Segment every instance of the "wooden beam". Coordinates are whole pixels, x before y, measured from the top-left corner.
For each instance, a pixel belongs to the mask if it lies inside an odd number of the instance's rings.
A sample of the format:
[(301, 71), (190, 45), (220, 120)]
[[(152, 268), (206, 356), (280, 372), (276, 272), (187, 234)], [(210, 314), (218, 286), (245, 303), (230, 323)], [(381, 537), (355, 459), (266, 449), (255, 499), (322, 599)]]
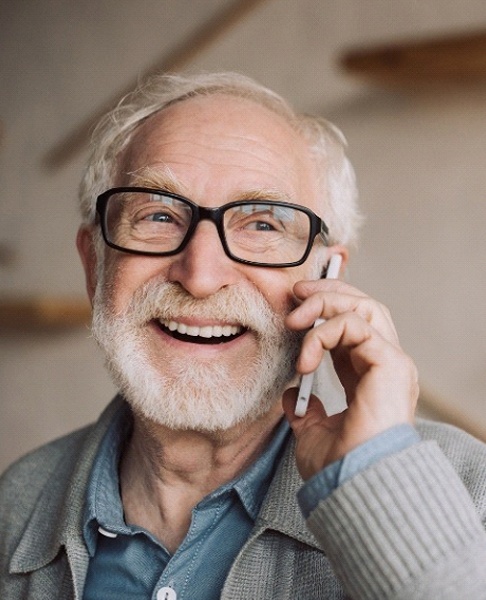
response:
[(421, 40), (405, 40), (401, 42), (393, 42), (372, 47), (356, 48), (345, 51), (338, 60), (341, 67), (349, 73), (361, 76), (378, 83), (388, 85), (403, 86), (439, 84), (478, 83), (486, 81), (486, 30), (477, 31)]
[[(266, 0), (236, 0), (228, 5), (198, 28), (187, 38), (177, 45), (165, 56), (150, 67), (142, 76), (142, 81), (158, 73), (179, 71), (201, 52), (207, 48), (251, 11)], [(43, 160), (44, 165), (50, 170), (54, 170), (63, 166), (85, 146), (94, 127), (104, 114), (116, 105), (120, 99), (135, 89), (140, 82), (140, 78), (137, 78), (102, 105), (50, 149)]]
[(18, 331), (63, 329), (89, 325), (91, 318), (91, 308), (87, 300), (76, 298), (38, 297), (31, 297), (27, 298), (6, 298), (0, 299), (0, 331)]

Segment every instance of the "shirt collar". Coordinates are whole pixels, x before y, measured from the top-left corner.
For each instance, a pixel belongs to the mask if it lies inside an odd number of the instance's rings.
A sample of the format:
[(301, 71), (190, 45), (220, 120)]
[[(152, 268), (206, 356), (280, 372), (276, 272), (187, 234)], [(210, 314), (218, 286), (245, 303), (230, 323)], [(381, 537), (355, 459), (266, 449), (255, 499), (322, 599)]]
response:
[(112, 533), (128, 533), (129, 529), (125, 524), (119, 486), (118, 466), (124, 446), (130, 436), (133, 424), (132, 412), (125, 402), (114, 416), (103, 438), (94, 461), (88, 483), (86, 494), (86, 502), (83, 523), (83, 533), (90, 556), (94, 555), (98, 528), (100, 527)]
[(290, 427), (286, 419), (283, 418), (279, 424), (277, 429), (263, 453), (241, 476), (234, 481), (234, 487), (243, 505), (251, 518), (255, 521), (258, 514), (269, 486), (274, 474), (278, 459), (281, 454), (290, 431)]
[[(85, 509), (83, 523), (83, 534), (89, 553), (93, 557), (96, 547), (96, 541), (99, 527), (114, 534), (132, 534), (136, 528), (127, 526), (124, 520), (123, 508), (120, 493), (118, 468), (124, 446), (130, 436), (133, 425), (133, 416), (128, 405), (124, 404), (115, 414), (111, 423), (106, 432), (94, 461), (87, 488)], [(201, 501), (200, 506), (235, 491), (248, 515), (255, 521), (275, 470), (275, 466), (289, 434), (290, 428), (286, 420), (282, 419), (265, 450), (255, 462), (241, 475), (220, 487)]]

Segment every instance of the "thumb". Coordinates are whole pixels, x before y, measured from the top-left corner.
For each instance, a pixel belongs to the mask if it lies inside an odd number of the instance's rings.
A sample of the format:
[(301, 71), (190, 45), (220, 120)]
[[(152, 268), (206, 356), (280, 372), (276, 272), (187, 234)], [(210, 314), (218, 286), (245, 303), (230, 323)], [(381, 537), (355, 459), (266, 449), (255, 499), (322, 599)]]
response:
[(284, 392), (282, 399), (282, 405), (287, 419), (294, 432), (297, 436), (309, 426), (326, 417), (323, 405), (315, 395), (311, 395), (308, 408), (306, 414), (302, 417), (295, 416), (295, 409), (298, 393), (298, 388), (290, 388)]
[(292, 429), (294, 425), (300, 418), (295, 415), (295, 409), (297, 398), (298, 392), (298, 388), (288, 388), (284, 393), (282, 399), (282, 404), (285, 415)]

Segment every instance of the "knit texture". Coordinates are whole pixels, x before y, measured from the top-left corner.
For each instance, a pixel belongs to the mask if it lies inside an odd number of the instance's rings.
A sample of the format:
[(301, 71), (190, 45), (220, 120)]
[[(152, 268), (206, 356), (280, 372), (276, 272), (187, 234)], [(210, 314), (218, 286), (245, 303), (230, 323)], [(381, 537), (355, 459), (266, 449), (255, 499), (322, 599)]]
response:
[[(422, 422), (417, 427), (425, 440), (413, 447), (384, 459), (345, 483), (315, 509), (306, 524), (300, 512), (295, 495), (302, 483), (295, 466), (294, 441), (290, 442), (277, 470), (251, 535), (232, 566), (221, 596), (223, 600), (305, 600), (380, 599), (439, 600), (486, 599), (486, 536), (483, 525), (486, 514), (486, 446), (466, 434), (448, 426)], [(100, 441), (113, 414), (123, 400), (117, 399), (104, 413), (97, 424), (47, 445), (17, 462), (0, 479), (0, 599), (5, 600), (81, 600), (88, 559), (82, 536), (81, 525), (87, 478)]]

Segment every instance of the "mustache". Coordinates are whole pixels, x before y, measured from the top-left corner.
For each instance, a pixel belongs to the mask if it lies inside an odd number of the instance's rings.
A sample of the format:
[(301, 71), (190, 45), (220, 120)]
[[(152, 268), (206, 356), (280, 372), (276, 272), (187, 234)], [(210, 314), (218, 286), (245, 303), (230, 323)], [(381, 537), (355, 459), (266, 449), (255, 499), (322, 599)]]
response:
[(279, 314), (274, 311), (264, 296), (250, 284), (240, 283), (223, 288), (216, 293), (206, 298), (199, 299), (192, 296), (178, 283), (152, 280), (145, 284), (135, 292), (123, 313), (116, 315), (116, 318), (129, 318), (132, 324), (141, 326), (154, 319), (167, 320), (176, 320), (194, 318), (203, 319), (230, 324), (237, 324), (254, 331), (264, 337), (273, 336), (286, 330), (283, 322), (284, 318), (295, 306), (289, 302), (283, 313)]

